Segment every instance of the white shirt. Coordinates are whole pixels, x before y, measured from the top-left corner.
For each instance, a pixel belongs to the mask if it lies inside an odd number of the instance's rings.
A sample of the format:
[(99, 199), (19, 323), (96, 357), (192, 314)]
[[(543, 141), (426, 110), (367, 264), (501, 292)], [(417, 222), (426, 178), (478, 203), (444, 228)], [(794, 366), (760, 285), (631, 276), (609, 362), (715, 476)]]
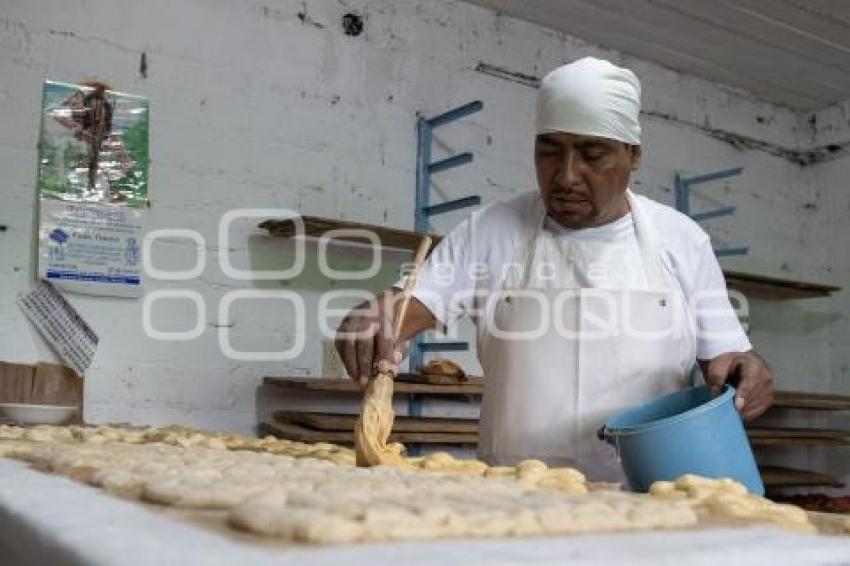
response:
[[(539, 199), (538, 192), (529, 192), (506, 202), (494, 203), (476, 211), (448, 234), (432, 253), (422, 268), (413, 295), (428, 308), (441, 324), (449, 326), (465, 315), (471, 317), (481, 337), (484, 317), (478, 316), (486, 302), (501, 291), (507, 270), (520, 268), (512, 265), (514, 254), (527, 224), (538, 221), (533, 215), (535, 199)], [(724, 277), (712, 249), (709, 237), (692, 219), (669, 207), (638, 195), (646, 210), (686, 298), (694, 311), (697, 331), (697, 359), (709, 360), (723, 353), (751, 350), (751, 346), (729, 302)], [(571, 281), (576, 288), (623, 288), (621, 281), (639, 281), (640, 277), (628, 272), (641, 262), (624, 260), (640, 257), (632, 216), (629, 214), (613, 222), (599, 227), (574, 230), (566, 229), (547, 217), (545, 225), (558, 238), (599, 242), (599, 258), (593, 258), (593, 269), (552, 278), (560, 281)], [(546, 274), (538, 274), (537, 279), (546, 279)]]

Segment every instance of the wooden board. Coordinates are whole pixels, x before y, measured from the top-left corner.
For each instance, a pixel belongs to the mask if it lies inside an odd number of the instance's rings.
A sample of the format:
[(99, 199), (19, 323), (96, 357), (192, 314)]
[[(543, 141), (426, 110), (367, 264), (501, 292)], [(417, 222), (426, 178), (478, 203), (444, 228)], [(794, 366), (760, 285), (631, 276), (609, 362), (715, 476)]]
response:
[(760, 466), (759, 469), (761, 476), (766, 488), (792, 487), (803, 486), (819, 486), (844, 487), (843, 483), (832, 475), (818, 472), (775, 466)]
[(843, 439), (829, 438), (803, 437), (755, 437), (750, 439), (751, 446), (845, 446), (850, 444), (847, 440)]
[[(285, 439), (308, 443), (323, 442), (352, 445), (354, 441), (353, 431), (317, 431), (295, 424), (272, 422), (261, 422), (259, 426), (261, 434), (269, 434)], [(433, 444), (461, 444), (475, 445), (478, 441), (478, 434), (430, 432), (394, 432), (390, 436), (390, 442)]]
[(807, 428), (760, 427), (749, 426), (746, 431), (751, 444), (759, 446), (779, 446), (783, 445), (792, 446), (844, 445), (850, 445), (850, 431), (829, 429)]
[(824, 297), (841, 290), (840, 287), (816, 283), (798, 281), (732, 271), (723, 271), (728, 287), (733, 288), (753, 298), (776, 299), (790, 299)]
[(455, 376), (413, 373), (401, 373), (396, 375), (395, 382), (419, 383), (439, 385), (449, 385), (469, 383), (470, 381), (481, 382), (481, 378), (471, 376), (460, 378)]
[(809, 518), (818, 530), (819, 534), (832, 535), (846, 535), (850, 534), (850, 523), (846, 514), (838, 514), (818, 512), (811, 511), (807, 511)]
[[(283, 410), (274, 412), (274, 418), (277, 422), (294, 424), (320, 431), (353, 431), (357, 421), (358, 415), (352, 414), (333, 414)], [(479, 429), (478, 420), (462, 419), (395, 417), (393, 424), (393, 433), (420, 432), (478, 434)]]
[[(360, 387), (352, 381), (348, 379), (289, 377), (266, 376), (263, 380), (264, 384), (283, 388), (307, 391), (313, 391), (361, 393)], [(443, 385), (437, 384), (398, 382), (394, 384), (394, 394), (464, 395), (481, 395), (483, 388), (483, 380), (472, 378), (469, 382), (463, 383)]]
[(776, 391), (773, 407), (804, 409), (815, 410), (850, 410), (850, 396), (802, 392), (796, 391)]
[(747, 435), (751, 438), (809, 438), (828, 439), (847, 440), (850, 436), (850, 431), (831, 429), (809, 428), (771, 427), (746, 426)]
[[(302, 216), (305, 236), (318, 238), (330, 231), (340, 229), (366, 231), (376, 235), (382, 246), (392, 248), (414, 251), (418, 248), (422, 235), (412, 231), (348, 221), (310, 216)], [(269, 219), (260, 223), (258, 227), (269, 231), (269, 235), (281, 237), (293, 237), (296, 233), (296, 225), (293, 219)], [(370, 245), (365, 238), (346, 237), (341, 237), (337, 239), (359, 244)], [(432, 248), (440, 242), (442, 236), (432, 235)]]

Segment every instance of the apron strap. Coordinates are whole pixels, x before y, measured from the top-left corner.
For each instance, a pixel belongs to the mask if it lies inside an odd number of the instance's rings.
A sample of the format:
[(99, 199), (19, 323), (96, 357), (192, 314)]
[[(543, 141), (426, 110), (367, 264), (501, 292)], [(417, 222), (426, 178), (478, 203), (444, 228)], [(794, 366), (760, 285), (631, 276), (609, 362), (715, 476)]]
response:
[(537, 245), (545, 221), (546, 211), (539, 194), (531, 202), (525, 216), (530, 220), (526, 222), (510, 263), (509, 268), (502, 283), (502, 289), (514, 289), (525, 288), (528, 282)]
[(629, 188), (625, 193), (631, 209), (638, 246), (650, 288), (670, 289), (673, 275), (666, 267), (664, 260), (664, 251), (657, 233), (648, 212), (638, 196)]

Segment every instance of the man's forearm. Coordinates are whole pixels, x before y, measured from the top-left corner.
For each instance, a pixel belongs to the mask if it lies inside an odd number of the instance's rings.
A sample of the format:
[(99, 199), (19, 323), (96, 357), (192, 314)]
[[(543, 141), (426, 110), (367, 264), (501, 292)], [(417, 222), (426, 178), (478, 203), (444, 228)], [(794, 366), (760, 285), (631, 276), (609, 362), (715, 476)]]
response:
[[(421, 332), (437, 328), (437, 321), (429, 309), (417, 299), (411, 296), (403, 324), (400, 333), (401, 334), (395, 338), (400, 342), (411, 339)], [(384, 292), (385, 295), (389, 294), (393, 299), (396, 309), (400, 306), (402, 298), (402, 291), (394, 287)]]

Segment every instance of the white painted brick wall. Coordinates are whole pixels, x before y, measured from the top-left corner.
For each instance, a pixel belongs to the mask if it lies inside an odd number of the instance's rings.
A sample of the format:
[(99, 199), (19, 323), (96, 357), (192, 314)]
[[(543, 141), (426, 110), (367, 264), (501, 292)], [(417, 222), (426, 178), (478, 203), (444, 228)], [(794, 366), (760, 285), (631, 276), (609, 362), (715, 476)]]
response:
[[(809, 322), (804, 344), (809, 344), (812, 337), (821, 342), (820, 349), (826, 359), (824, 366), (809, 374), (806, 367), (799, 368), (802, 375), (811, 375), (807, 381), (812, 389), (850, 394), (850, 302), (850, 254), (847, 250), (850, 239), (850, 154), (850, 101), (813, 114), (814, 128), (810, 115), (801, 116), (801, 122), (810, 134), (811, 146), (821, 148), (833, 144), (837, 157), (816, 166), (813, 184), (816, 191), (811, 228), (809, 256), (802, 261), (823, 279), (845, 287), (843, 291), (810, 307), (804, 318)], [(842, 478), (850, 486), (850, 447), (811, 449), (805, 463), (815, 469), (821, 469)], [(850, 430), (850, 412), (834, 413), (808, 416), (815, 426)], [(806, 346), (800, 347), (799, 342), (793, 346), (806, 351)]]
[[(743, 165), (744, 175), (705, 191), (695, 205), (709, 207), (722, 201), (739, 207), (736, 217), (714, 221), (710, 231), (719, 244), (748, 244), (752, 254), (728, 264), (749, 271), (844, 283), (850, 274), (829, 243), (847, 236), (836, 203), (847, 203), (840, 163), (806, 170), (765, 152), (738, 149), (706, 132), (715, 129), (789, 149), (807, 141), (810, 133), (797, 113), (752, 99), (749, 95), (617, 54), (567, 36), (455, 1), (394, 0), (201, 2), (77, 0), (0, 0), (0, 223), (10, 226), (0, 239), (0, 359), (28, 362), (50, 357), (48, 351), (14, 305), (15, 294), (28, 288), (34, 276), (34, 183), (41, 84), (44, 79), (75, 81), (98, 77), (121, 89), (151, 98), (151, 196), (148, 228), (192, 228), (206, 237), (208, 264), (202, 279), (178, 287), (198, 290), (207, 301), (208, 326), (199, 340), (175, 345), (149, 340), (141, 330), (141, 301), (71, 296), (70, 300), (98, 331), (103, 341), (86, 383), (87, 420), (160, 424), (176, 422), (248, 432), (255, 423), (256, 389), (262, 374), (318, 374), (321, 366), (321, 344), (312, 338), (302, 356), (288, 363), (239, 363), (222, 356), (217, 344), (217, 304), (226, 291), (243, 288), (280, 288), (280, 284), (231, 281), (221, 273), (217, 260), (216, 224), (223, 213), (238, 207), (286, 207), (307, 213), (408, 228), (412, 226), (416, 113), (432, 115), (477, 98), (484, 102), (484, 111), (438, 132), (436, 157), (455, 151), (474, 151), (475, 164), (439, 177), (435, 185), (448, 198), (479, 193), (486, 202), (534, 188), (531, 160), (534, 89), (475, 72), (479, 61), (537, 77), (564, 61), (591, 54), (625, 62), (640, 75), (644, 86), (645, 161), (635, 180), (636, 189), (671, 205), (673, 173), (703, 173)], [(755, 306), (753, 339), (769, 355), (780, 385), (828, 390), (839, 387), (834, 374), (846, 334), (846, 300)], [(292, 339), (292, 327), (283, 309), (245, 303), (235, 315), (233, 333), (256, 349), (278, 347)], [(246, 221), (234, 227), (231, 256), (238, 265), (280, 263), (284, 242), (266, 239)], [(192, 264), (187, 241), (155, 246), (156, 264), (175, 269)], [(191, 325), (186, 308), (165, 304), (156, 314), (156, 325), (173, 330)], [(347, 10), (367, 17), (363, 36), (343, 36), (339, 21)], [(314, 275), (288, 286), (306, 285), (332, 288), (330, 283)], [(457, 213), (435, 223), (443, 231), (459, 220)], [(139, 57), (146, 52), (149, 77), (139, 75)], [(393, 278), (390, 268), (370, 288), (378, 289)], [(179, 286), (149, 279), (148, 290)], [(309, 304), (315, 305), (319, 290), (303, 290)]]

